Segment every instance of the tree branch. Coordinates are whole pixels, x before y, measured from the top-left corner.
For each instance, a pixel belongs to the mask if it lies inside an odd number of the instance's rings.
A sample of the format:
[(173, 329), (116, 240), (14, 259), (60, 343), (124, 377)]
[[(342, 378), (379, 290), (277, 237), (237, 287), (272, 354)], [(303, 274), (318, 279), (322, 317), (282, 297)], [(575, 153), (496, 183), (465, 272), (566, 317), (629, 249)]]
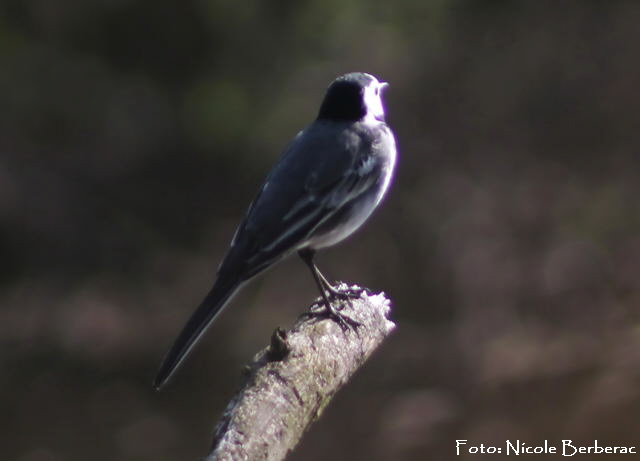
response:
[[(242, 388), (229, 404), (215, 430), (213, 449), (206, 459), (210, 461), (264, 460), (269, 461), (282, 460), (296, 445), (309, 426), (318, 418), (333, 396), (349, 379), (390, 332), (395, 328), (395, 324), (387, 319), (390, 309), (390, 302), (384, 294), (368, 295), (364, 291), (360, 298), (348, 301), (341, 312), (362, 324), (356, 329), (343, 330), (335, 321), (323, 318), (302, 316), (290, 330), (284, 331), (278, 328), (271, 337), (271, 344), (257, 355), (245, 371), (245, 381)], [(343, 283), (339, 289), (343, 290), (348, 287)]]

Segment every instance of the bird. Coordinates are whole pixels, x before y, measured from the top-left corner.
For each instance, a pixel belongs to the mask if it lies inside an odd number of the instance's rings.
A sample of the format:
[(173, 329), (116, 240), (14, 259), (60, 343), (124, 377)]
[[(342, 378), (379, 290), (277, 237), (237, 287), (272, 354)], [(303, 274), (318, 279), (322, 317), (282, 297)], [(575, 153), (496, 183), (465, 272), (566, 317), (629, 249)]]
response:
[(324, 305), (323, 313), (345, 328), (357, 328), (358, 323), (336, 309), (330, 301), (358, 294), (334, 287), (319, 270), (314, 260), (317, 250), (335, 245), (360, 228), (380, 203), (389, 188), (394, 172), (397, 154), (395, 136), (386, 122), (382, 95), (388, 84), (367, 73), (353, 72), (338, 77), (329, 85), (315, 120), (294, 137), (270, 172), (234, 234), (226, 254), (218, 268), (213, 287), (189, 319), (162, 362), (153, 384), (160, 391), (218, 315), (245, 283), (282, 259), (296, 252), (310, 270), (321, 294)]

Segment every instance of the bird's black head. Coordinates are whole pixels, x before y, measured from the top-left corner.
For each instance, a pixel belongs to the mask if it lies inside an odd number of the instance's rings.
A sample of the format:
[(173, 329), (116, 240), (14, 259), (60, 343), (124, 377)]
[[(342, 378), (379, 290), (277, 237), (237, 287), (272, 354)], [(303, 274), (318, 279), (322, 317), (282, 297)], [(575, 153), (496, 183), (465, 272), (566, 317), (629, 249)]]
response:
[(384, 112), (381, 97), (382, 90), (388, 85), (384, 82), (380, 82), (374, 77), (365, 73), (349, 73), (338, 78), (329, 86), (318, 115), (318, 120), (343, 121), (355, 121), (366, 119), (384, 121)]

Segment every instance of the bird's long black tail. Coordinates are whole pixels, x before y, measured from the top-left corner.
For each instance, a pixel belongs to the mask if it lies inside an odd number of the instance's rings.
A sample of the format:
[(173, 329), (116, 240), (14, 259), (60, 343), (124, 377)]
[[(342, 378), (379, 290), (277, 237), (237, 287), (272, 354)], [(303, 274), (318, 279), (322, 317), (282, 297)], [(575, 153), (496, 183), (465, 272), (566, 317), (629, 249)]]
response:
[(197, 309), (192, 315), (164, 359), (154, 381), (154, 386), (158, 391), (163, 387), (177, 369), (188, 354), (204, 333), (209, 326), (239, 288), (242, 283), (236, 280), (229, 282), (220, 277), (216, 281), (213, 287)]

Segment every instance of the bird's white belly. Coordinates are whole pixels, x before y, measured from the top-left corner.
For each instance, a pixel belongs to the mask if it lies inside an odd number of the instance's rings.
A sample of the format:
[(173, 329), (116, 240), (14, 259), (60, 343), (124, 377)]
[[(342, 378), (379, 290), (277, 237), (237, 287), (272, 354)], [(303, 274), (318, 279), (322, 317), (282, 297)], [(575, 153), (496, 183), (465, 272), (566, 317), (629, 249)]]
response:
[(316, 234), (306, 241), (304, 247), (319, 249), (334, 245), (349, 236), (364, 224), (375, 208), (375, 200), (369, 200), (370, 203), (361, 203), (350, 217), (342, 223), (334, 227), (329, 231), (324, 233)]
[(353, 206), (351, 211), (342, 222), (336, 223), (327, 232), (319, 232), (311, 236), (299, 249), (305, 248), (320, 249), (334, 245), (343, 240), (353, 233), (364, 224), (383, 198), (389, 185), (394, 165), (391, 164), (386, 167), (385, 175), (380, 186), (375, 189), (369, 194), (363, 195)]

